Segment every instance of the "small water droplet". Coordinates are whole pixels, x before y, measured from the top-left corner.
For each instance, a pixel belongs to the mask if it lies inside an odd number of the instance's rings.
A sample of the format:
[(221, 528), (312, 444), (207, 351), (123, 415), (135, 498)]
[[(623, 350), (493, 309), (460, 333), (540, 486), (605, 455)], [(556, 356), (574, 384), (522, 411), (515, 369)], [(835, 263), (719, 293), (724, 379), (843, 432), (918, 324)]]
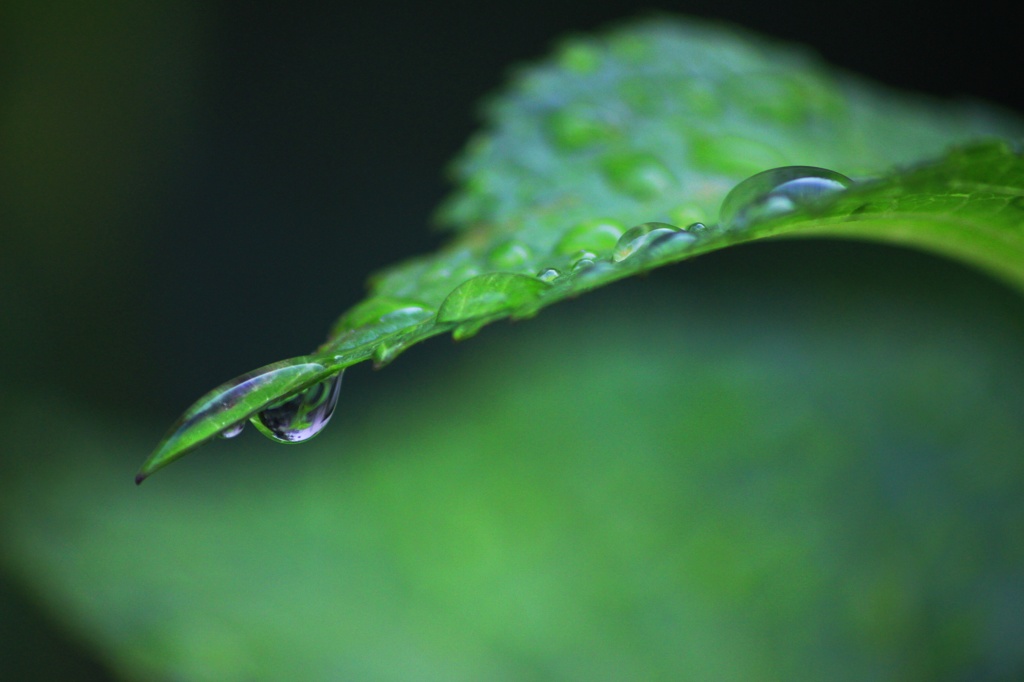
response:
[(616, 189), (637, 199), (648, 200), (659, 196), (676, 183), (676, 179), (668, 167), (656, 156), (646, 153), (627, 153), (609, 157), (602, 165), (602, 170), (608, 182)]
[(578, 272), (585, 269), (595, 266), (595, 260), (588, 258), (581, 258), (573, 263), (572, 268), (573, 272)]
[(612, 220), (599, 219), (582, 222), (569, 229), (555, 247), (555, 253), (562, 255), (570, 255), (582, 250), (598, 254), (611, 252), (626, 228), (620, 223)]
[(574, 284), (578, 287), (594, 287), (612, 281), (618, 277), (620, 269), (615, 266), (610, 262), (605, 260), (594, 262), (590, 262), (587, 266), (576, 269), (573, 272)]
[(488, 258), (492, 266), (501, 270), (517, 271), (522, 269), (529, 264), (532, 255), (528, 247), (524, 244), (516, 240), (509, 240), (497, 246), (489, 253)]
[(754, 223), (776, 217), (809, 206), (850, 187), (854, 183), (848, 177), (831, 170), (808, 166), (786, 166), (761, 172), (746, 179), (731, 190), (723, 200), (719, 214), (720, 223), (724, 229), (741, 229)]
[(619, 240), (613, 254), (613, 261), (618, 262), (625, 260), (652, 241), (662, 236), (679, 232), (679, 228), (665, 223), (651, 222), (635, 226), (626, 231)]
[(548, 268), (543, 270), (537, 274), (537, 278), (542, 281), (550, 283), (560, 277), (561, 273), (556, 269), (552, 268)]
[(286, 400), (264, 409), (250, 419), (260, 432), (272, 440), (283, 443), (296, 443), (306, 441), (321, 432), (332, 416), (339, 396), (344, 370), (317, 384)]
[(246, 420), (242, 420), (228, 427), (219, 433), (219, 437), (226, 439), (231, 439), (236, 437), (242, 433), (246, 424)]
[(569, 262), (571, 267), (575, 268), (576, 265), (582, 261), (588, 261), (592, 264), (598, 257), (595, 253), (585, 249), (581, 249), (572, 255)]

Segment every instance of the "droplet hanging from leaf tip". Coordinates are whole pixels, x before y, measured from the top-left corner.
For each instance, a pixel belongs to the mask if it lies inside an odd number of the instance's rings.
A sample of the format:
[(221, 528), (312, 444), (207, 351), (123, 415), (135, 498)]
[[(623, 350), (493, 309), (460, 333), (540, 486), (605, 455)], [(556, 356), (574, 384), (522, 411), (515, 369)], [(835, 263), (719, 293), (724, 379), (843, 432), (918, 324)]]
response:
[(246, 424), (246, 420), (242, 420), (226, 428), (220, 432), (219, 437), (223, 439), (233, 439), (242, 433)]
[(296, 443), (306, 441), (320, 433), (329, 421), (337, 404), (344, 370), (333, 376), (304, 390), (300, 393), (275, 405), (269, 406), (255, 415), (250, 419), (259, 431), (272, 440), (283, 443)]

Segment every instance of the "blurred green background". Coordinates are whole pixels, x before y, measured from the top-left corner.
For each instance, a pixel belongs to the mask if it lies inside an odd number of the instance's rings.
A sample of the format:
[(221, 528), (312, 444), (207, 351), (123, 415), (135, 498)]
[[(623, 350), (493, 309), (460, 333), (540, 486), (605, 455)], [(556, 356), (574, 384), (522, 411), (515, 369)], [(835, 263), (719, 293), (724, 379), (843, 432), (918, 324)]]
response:
[[(541, 56), (556, 37), (634, 15), (630, 3), (492, 3), (474, 10), (446, 4), (363, 7), (168, 2), (40, 3), (15, 0), (0, 4), (0, 320), (0, 399), (5, 437), (0, 453), (0, 677), (7, 679), (415, 679), (1020, 679), (1024, 671), (1024, 520), (1022, 443), (1024, 301), (988, 278), (952, 263), (897, 249), (838, 242), (779, 242), (726, 251), (562, 305), (527, 323), (496, 326), (461, 346), (440, 338), (410, 352), (385, 371), (351, 370), (332, 427), (307, 447), (288, 449), (247, 435), (197, 452), (136, 490), (130, 478), (167, 426), (196, 397), (223, 379), (316, 346), (335, 315), (359, 299), (368, 272), (441, 243), (426, 225), (445, 191), (442, 169), (475, 128), (474, 106), (516, 62)], [(987, 19), (909, 4), (825, 16), (806, 4), (693, 3), (658, 6), (731, 21), (812, 46), (831, 61), (889, 84), (1022, 106), (1005, 72), (1021, 59), (992, 39)], [(947, 60), (950, 42), (988, 46)]]

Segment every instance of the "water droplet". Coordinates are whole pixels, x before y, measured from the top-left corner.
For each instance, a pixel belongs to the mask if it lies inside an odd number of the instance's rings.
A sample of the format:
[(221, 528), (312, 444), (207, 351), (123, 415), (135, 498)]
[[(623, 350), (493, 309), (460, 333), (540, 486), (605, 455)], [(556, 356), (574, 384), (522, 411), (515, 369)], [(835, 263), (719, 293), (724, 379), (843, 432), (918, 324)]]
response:
[(611, 252), (626, 228), (620, 223), (612, 220), (599, 219), (582, 222), (569, 229), (555, 247), (555, 253), (562, 255), (570, 255), (582, 250), (598, 254)]
[(764, 142), (734, 135), (716, 135), (705, 130), (694, 130), (690, 137), (690, 158), (694, 165), (716, 172), (737, 177), (742, 177), (762, 169), (785, 164), (788, 159), (779, 150)]
[(665, 223), (651, 222), (635, 226), (626, 231), (619, 240), (614, 251), (613, 258), (614, 262), (621, 262), (632, 255), (655, 239), (664, 235), (673, 234), (680, 231), (679, 228)]
[(228, 427), (219, 433), (219, 437), (226, 439), (231, 439), (236, 437), (242, 433), (246, 424), (246, 420), (242, 420)]
[(561, 273), (556, 269), (552, 268), (548, 268), (538, 273), (537, 278), (542, 281), (550, 283), (561, 276)]
[(516, 240), (509, 240), (497, 246), (489, 252), (488, 259), (493, 267), (503, 270), (517, 271), (522, 269), (529, 264), (532, 255), (528, 247), (524, 244)]
[(675, 177), (666, 165), (654, 155), (645, 153), (628, 153), (613, 156), (605, 160), (602, 169), (607, 181), (616, 189), (637, 199), (648, 200), (659, 196), (676, 183)]
[(576, 269), (577, 265), (584, 261), (591, 265), (598, 258), (597, 255), (590, 251), (582, 249), (572, 255), (570, 259), (570, 266), (574, 269)]
[(588, 258), (581, 258), (573, 263), (572, 268), (573, 272), (578, 272), (585, 269), (595, 266), (595, 260)]
[(508, 273), (489, 273), (480, 275), (462, 283), (449, 294), (438, 311), (437, 320), (442, 323), (459, 322), (473, 318), (494, 314), (528, 305), (539, 297), (541, 293), (549, 287), (547, 283), (536, 278), (524, 275)]
[(143, 465), (136, 478), (137, 483), (223, 432), (232, 430), (240, 422), (284, 396), (306, 387), (328, 375), (329, 369), (312, 356), (301, 356), (268, 365), (235, 378), (217, 387), (200, 398), (178, 419)]
[(851, 186), (853, 182), (842, 174), (826, 169), (807, 166), (786, 166), (761, 172), (741, 182), (726, 195), (720, 208), (719, 219), (723, 229), (740, 229), (757, 222), (780, 216), (798, 209), (808, 207)]
[(296, 443), (310, 439), (322, 431), (332, 416), (340, 393), (343, 371), (313, 386), (290, 398), (264, 409), (250, 419), (260, 432), (272, 440), (283, 443)]
[(573, 270), (574, 285), (578, 287), (595, 287), (617, 279), (620, 275), (620, 269), (607, 261), (588, 262), (588, 265)]
[(696, 235), (688, 231), (679, 231), (673, 233), (663, 234), (649, 241), (645, 249), (645, 254), (654, 259), (669, 258), (689, 250), (697, 241)]

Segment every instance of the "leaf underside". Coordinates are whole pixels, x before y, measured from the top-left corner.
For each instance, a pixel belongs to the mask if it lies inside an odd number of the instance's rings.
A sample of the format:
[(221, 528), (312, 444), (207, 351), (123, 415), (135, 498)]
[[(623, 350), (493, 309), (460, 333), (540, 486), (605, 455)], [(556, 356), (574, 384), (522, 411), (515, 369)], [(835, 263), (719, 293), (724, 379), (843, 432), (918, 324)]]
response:
[[(438, 221), (459, 234), (439, 252), (400, 263), (370, 277), (368, 298), (344, 313), (314, 353), (256, 370), (258, 391), (238, 395), (238, 379), (211, 391), (183, 415), (144, 464), (137, 482), (212, 438), (227, 427), (354, 364), (371, 359), (380, 367), (423, 339), (450, 332), (459, 340), (498, 320), (529, 318), (549, 305), (632, 275), (732, 245), (770, 237), (814, 236), (880, 240), (927, 249), (975, 264), (1017, 287), (1024, 288), (1024, 159), (1008, 140), (1024, 136), (1024, 123), (1011, 115), (969, 104), (939, 103), (894, 93), (826, 68), (806, 52), (725, 27), (692, 21), (661, 19), (627, 25), (599, 36), (569, 39), (547, 61), (520, 71), (506, 92), (486, 104), (487, 130), (473, 139), (451, 170), (459, 187), (438, 213)], [(786, 164), (832, 168), (859, 181), (853, 188), (806, 208), (737, 230), (717, 225), (718, 204), (734, 185), (751, 174)], [(624, 248), (620, 235), (640, 223), (656, 223), (663, 240), (638, 241), (635, 249)], [(673, 239), (669, 227), (689, 228)]]

